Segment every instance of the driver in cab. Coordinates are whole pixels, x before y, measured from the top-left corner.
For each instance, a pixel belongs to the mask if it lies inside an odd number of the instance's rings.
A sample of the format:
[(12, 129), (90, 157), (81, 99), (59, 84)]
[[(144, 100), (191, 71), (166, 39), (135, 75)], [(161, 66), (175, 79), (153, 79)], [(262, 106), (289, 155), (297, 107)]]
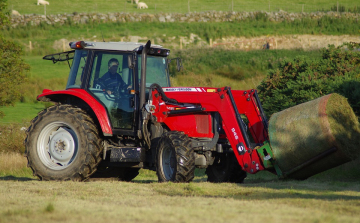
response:
[(126, 88), (127, 87), (121, 76), (117, 72), (119, 65), (119, 61), (115, 58), (111, 58), (108, 63), (108, 72), (107, 72), (100, 78), (100, 82), (102, 87), (109, 95), (113, 94), (120, 89)]

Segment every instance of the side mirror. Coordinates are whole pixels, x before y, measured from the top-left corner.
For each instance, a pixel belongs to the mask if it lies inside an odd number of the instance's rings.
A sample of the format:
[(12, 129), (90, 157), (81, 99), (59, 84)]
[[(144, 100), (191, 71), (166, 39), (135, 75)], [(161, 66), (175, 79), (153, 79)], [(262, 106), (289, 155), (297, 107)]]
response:
[(176, 58), (177, 68), (177, 70), (178, 72), (182, 70), (182, 62), (181, 58)]
[(169, 65), (171, 61), (176, 60), (177, 70), (178, 72), (181, 71), (183, 66), (182, 67), (182, 62), (181, 58), (171, 58), (173, 59), (168, 59), (168, 65)]

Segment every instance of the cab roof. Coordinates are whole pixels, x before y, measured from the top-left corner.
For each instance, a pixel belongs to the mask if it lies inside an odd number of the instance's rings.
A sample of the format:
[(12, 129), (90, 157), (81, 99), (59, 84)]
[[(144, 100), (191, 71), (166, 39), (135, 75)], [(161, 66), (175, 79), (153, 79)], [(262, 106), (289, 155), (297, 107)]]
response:
[[(125, 42), (101, 42), (81, 41), (77, 41), (73, 42), (68, 43), (72, 49), (77, 49), (80, 47), (83, 49), (92, 49), (105, 50), (126, 51), (136, 51), (140, 49), (141, 47), (145, 45), (145, 43)], [(161, 46), (162, 45), (157, 45), (153, 44), (155, 45), (151, 45), (151, 48), (158, 49), (166, 49)]]
[[(82, 49), (91, 50), (109, 50), (127, 52), (134, 52), (141, 53), (142, 48), (145, 46), (145, 43), (123, 42), (103, 42), (81, 41), (75, 41), (69, 43), (69, 47), (73, 50), (64, 52), (47, 55), (42, 58), (44, 59), (53, 61), (53, 63), (60, 61), (68, 61), (74, 58), (74, 54), (75, 50), (84, 50)], [(149, 55), (160, 56), (165, 57), (169, 55), (170, 51), (169, 49), (164, 48), (160, 45), (154, 45), (156, 44), (150, 46), (148, 53)], [(70, 62), (68, 66), (70, 67)]]

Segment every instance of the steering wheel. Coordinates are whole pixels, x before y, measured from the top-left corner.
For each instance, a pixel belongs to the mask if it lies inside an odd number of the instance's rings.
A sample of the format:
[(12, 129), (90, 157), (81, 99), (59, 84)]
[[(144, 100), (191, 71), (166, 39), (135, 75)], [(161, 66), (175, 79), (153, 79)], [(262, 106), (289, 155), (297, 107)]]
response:
[(117, 98), (116, 99), (116, 95), (112, 94), (109, 94), (107, 90), (103, 90), (103, 94), (104, 94), (106, 99), (109, 100), (115, 101)]
[(129, 96), (129, 92), (128, 94), (129, 88), (131, 86), (126, 86), (126, 85), (124, 86), (117, 86), (114, 90), (113, 92), (112, 90), (112, 95), (109, 95), (107, 91), (104, 92), (111, 98), (116, 99), (124, 98)]

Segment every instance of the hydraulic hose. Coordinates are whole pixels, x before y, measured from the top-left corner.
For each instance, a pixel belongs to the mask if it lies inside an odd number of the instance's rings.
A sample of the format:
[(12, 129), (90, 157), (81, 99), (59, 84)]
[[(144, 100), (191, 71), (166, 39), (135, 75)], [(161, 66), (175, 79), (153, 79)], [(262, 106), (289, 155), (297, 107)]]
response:
[[(178, 104), (177, 100), (173, 99), (167, 97), (163, 90), (161, 86), (155, 83), (153, 83), (150, 87), (151, 91), (153, 89), (157, 89), (157, 90), (160, 94), (162, 97), (163, 101), (171, 103)], [(151, 93), (150, 96), (151, 98)]]

